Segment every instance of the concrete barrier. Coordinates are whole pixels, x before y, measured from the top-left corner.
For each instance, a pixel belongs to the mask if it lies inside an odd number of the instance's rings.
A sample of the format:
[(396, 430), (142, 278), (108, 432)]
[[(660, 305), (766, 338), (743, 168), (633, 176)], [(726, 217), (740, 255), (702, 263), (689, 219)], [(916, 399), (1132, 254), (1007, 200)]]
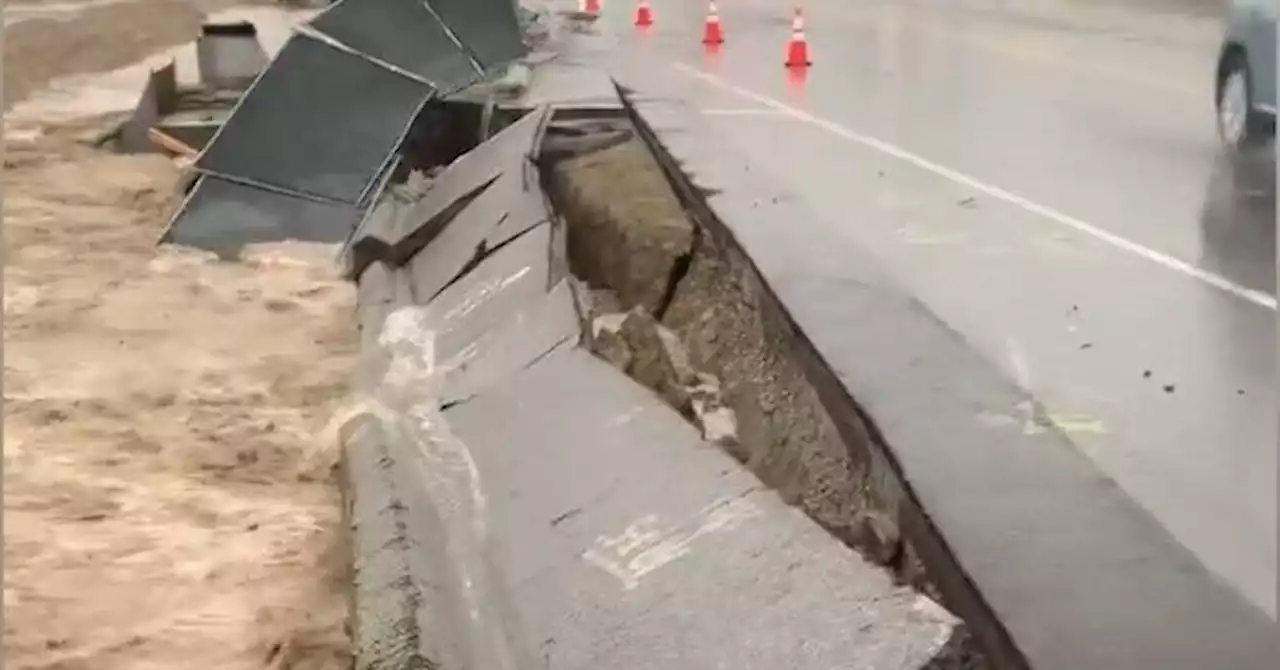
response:
[(200, 83), (210, 91), (225, 90), (245, 91), (265, 68), (269, 62), (267, 53), (258, 40), (256, 26), (246, 21), (225, 23), (207, 23), (202, 26), (201, 34), (196, 43), (196, 55)]

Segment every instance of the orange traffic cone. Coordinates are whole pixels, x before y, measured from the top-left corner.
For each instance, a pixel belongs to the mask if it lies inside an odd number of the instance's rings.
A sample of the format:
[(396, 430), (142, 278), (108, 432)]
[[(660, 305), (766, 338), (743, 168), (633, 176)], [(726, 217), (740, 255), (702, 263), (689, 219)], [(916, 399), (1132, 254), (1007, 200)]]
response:
[(653, 24), (653, 14), (651, 9), (647, 0), (640, 0), (636, 9), (634, 22), (636, 27), (647, 27)]
[(596, 15), (600, 13), (600, 0), (583, 0), (581, 4), (582, 10), (581, 8), (582, 13)]
[(792, 33), (787, 46), (786, 67), (791, 68), (803, 68), (811, 65), (808, 52), (807, 41), (804, 33), (803, 18), (801, 9), (797, 8), (794, 16)]
[(709, 0), (708, 7), (708, 13), (704, 23), (704, 32), (703, 43), (707, 45), (721, 45), (724, 41), (724, 37), (716, 3), (715, 0)]

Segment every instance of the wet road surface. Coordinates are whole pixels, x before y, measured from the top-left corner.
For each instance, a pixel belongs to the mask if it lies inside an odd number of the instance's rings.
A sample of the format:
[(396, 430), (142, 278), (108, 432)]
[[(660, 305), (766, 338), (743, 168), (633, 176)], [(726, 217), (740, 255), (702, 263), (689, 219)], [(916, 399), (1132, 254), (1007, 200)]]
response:
[[(1211, 82), (1220, 28), (1213, 12), (1173, 0), (1131, 0), (1127, 3), (1078, 2), (810, 0), (805, 21), (814, 65), (803, 79), (789, 77), (781, 65), (791, 22), (790, 6), (773, 0), (735, 0), (719, 6), (727, 42), (713, 53), (698, 43), (706, 8), (699, 2), (656, 1), (657, 25), (640, 35), (629, 24), (629, 8), (611, 7), (602, 21), (625, 45), (624, 69), (657, 79), (708, 114), (751, 169), (768, 172), (824, 216), (820, 224), (873, 250), (925, 304), (1036, 395), (1051, 420), (1212, 569), (1275, 618), (1276, 566), (1275, 220), (1274, 162), (1266, 155), (1234, 167), (1219, 160), (1212, 122)], [(1026, 431), (1043, 429), (1028, 407)]]

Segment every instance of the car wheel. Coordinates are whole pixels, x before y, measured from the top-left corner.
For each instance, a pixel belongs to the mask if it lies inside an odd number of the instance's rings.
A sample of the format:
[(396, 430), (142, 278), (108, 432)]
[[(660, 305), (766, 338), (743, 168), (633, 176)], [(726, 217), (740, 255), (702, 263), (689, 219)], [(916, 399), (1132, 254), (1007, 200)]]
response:
[(1253, 108), (1251, 75), (1245, 56), (1239, 52), (1231, 52), (1225, 58), (1219, 69), (1216, 102), (1218, 132), (1226, 148), (1233, 153), (1253, 148), (1265, 142), (1274, 131), (1274, 127), (1267, 123), (1267, 117)]

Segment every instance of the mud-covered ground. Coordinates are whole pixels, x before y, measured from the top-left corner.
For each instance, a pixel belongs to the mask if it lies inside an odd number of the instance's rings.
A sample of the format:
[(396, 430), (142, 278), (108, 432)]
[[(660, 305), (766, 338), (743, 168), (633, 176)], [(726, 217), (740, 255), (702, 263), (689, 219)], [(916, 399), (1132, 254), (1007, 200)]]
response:
[[(5, 667), (18, 669), (285, 668), (321, 670), (349, 665), (336, 480), (336, 419), (342, 415), (357, 342), (352, 327), (353, 290), (332, 273), (333, 248), (293, 245), (253, 249), (241, 263), (224, 263), (194, 251), (153, 246), (169, 214), (177, 168), (162, 156), (109, 156), (77, 144), (85, 124), (48, 129), (39, 139), (6, 140), (4, 183), (4, 399)], [(6, 107), (60, 76), (128, 65), (155, 50), (194, 38), (201, 11), (230, 4), (146, 0), (99, 6), (77, 14), (11, 23), (4, 43)]]

